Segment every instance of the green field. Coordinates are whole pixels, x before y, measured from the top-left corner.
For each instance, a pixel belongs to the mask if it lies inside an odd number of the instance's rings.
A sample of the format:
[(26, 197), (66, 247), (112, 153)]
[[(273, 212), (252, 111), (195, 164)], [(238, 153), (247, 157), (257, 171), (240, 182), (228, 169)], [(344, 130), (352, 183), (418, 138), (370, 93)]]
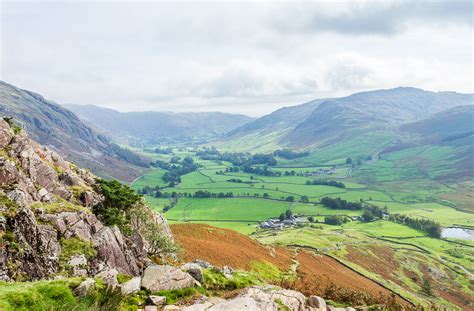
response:
[[(324, 225), (324, 218), (329, 215), (339, 215), (348, 221), (362, 215), (363, 210), (334, 210), (319, 204), (321, 197), (341, 198), (353, 202), (376, 205), (392, 213), (406, 214), (412, 217), (437, 221), (444, 227), (457, 226), (474, 227), (474, 214), (468, 212), (469, 198), (459, 204), (454, 194), (461, 193), (467, 196), (474, 187), (470, 183), (450, 184), (439, 182), (437, 177), (448, 172), (453, 163), (449, 163), (453, 150), (449, 148), (429, 147), (407, 149), (391, 153), (373, 161), (363, 161), (355, 165), (345, 163), (349, 149), (351, 157), (363, 159), (378, 152), (377, 146), (386, 146), (394, 139), (381, 131), (371, 136), (372, 142), (362, 140), (344, 143), (313, 153), (306, 157), (293, 160), (278, 159), (278, 166), (269, 169), (283, 174), (279, 177), (263, 176), (241, 172), (224, 172), (233, 164), (223, 161), (200, 160), (191, 150), (177, 152), (180, 157), (191, 156), (200, 166), (198, 170), (181, 176), (181, 183), (170, 189), (162, 178), (165, 171), (161, 169), (153, 169), (135, 181), (132, 186), (136, 191), (146, 186), (161, 187), (160, 191), (168, 195), (175, 193), (178, 197), (176, 205), (171, 207), (173, 199), (150, 195), (144, 196), (149, 205), (160, 213), (165, 207), (170, 208), (164, 214), (170, 223), (204, 223), (223, 228), (231, 229), (250, 236), (265, 244), (304, 247), (333, 256), (364, 275), (377, 281), (415, 303), (425, 304), (429, 301), (451, 309), (456, 307), (444, 297), (426, 297), (420, 294), (422, 273), (427, 265), (437, 273), (432, 282), (436, 288), (449, 290), (451, 295), (462, 297), (472, 295), (469, 280), (474, 272), (474, 242), (460, 240), (431, 238), (424, 232), (396, 223), (385, 220), (366, 222), (353, 220), (338, 226)], [(299, 227), (287, 227), (282, 230), (262, 230), (258, 223), (278, 216), (288, 210), (302, 219)], [(306, 185), (307, 180), (336, 180), (344, 183), (345, 188), (323, 185)], [(304, 176), (309, 173), (328, 168), (337, 165), (335, 174)], [(372, 260), (383, 267), (385, 259), (392, 265), (390, 273), (369, 264)], [(191, 196), (198, 190), (213, 192), (215, 197), (199, 198)], [(232, 193), (232, 197), (216, 197), (220, 193)], [(367, 256), (367, 260), (360, 262), (357, 256)], [(298, 202), (307, 196), (309, 203)], [(313, 216), (314, 224), (307, 220), (308, 216)], [(262, 148), (268, 147), (263, 139)], [(392, 257), (385, 258), (384, 252)]]

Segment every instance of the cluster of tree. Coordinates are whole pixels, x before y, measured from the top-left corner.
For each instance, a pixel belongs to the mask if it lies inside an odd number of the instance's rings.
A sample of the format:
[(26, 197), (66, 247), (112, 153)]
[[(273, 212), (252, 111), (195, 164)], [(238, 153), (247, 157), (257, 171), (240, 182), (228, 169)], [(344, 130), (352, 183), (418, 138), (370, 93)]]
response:
[(197, 170), (198, 166), (199, 165), (195, 164), (192, 158), (188, 156), (189, 157), (185, 157), (182, 161), (178, 162), (180, 164), (171, 166), (167, 172), (163, 175), (162, 179), (165, 181), (170, 183), (169, 186), (172, 187), (181, 182), (181, 176), (194, 171)]
[(255, 165), (259, 165), (276, 166), (277, 162), (273, 155), (274, 154), (255, 154), (253, 155), (249, 153), (228, 153), (230, 152), (221, 153), (216, 149), (205, 148), (205, 149), (197, 151), (195, 154), (204, 160), (214, 160), (231, 162), (235, 166), (242, 166), (246, 165), (248, 166)]
[(415, 218), (404, 215), (398, 214), (393, 214), (389, 216), (389, 220), (395, 222), (406, 225), (412, 228), (420, 230), (426, 232), (430, 236), (436, 238), (440, 238), (442, 229), (441, 225), (437, 222), (427, 219)]
[(281, 213), (279, 217), (280, 222), (281, 221), (285, 221), (283, 220), (288, 219), (292, 217), (293, 215), (293, 213), (290, 209), (285, 212), (286, 213)]
[(204, 190), (198, 190), (191, 196), (198, 198), (212, 198), (210, 197), (217, 198), (227, 198), (232, 197), (234, 196), (232, 192), (223, 193), (223, 192), (218, 193), (214, 193)]
[(335, 198), (323, 197), (321, 200), (321, 204), (329, 208), (334, 209), (356, 210), (361, 210), (362, 208), (362, 203), (358, 202), (350, 202), (346, 200), (339, 198)]
[(384, 208), (383, 209), (375, 205), (368, 205), (364, 207), (365, 210), (361, 217), (362, 222), (363, 221), (368, 222), (378, 219), (382, 219), (384, 214), (388, 213), (386, 207)]
[(337, 181), (329, 180), (309, 180), (305, 183), (308, 185), (324, 185), (336, 187), (341, 188), (346, 188), (345, 184), (341, 182)]
[(254, 167), (245, 165), (245, 166), (242, 167), (242, 171), (246, 173), (248, 173), (263, 176), (273, 176), (277, 177), (281, 176), (281, 172), (278, 172), (270, 170), (267, 166), (259, 167), (261, 166)]
[[(236, 178), (232, 178), (227, 180), (229, 182), (240, 183), (251, 184), (254, 182), (248, 181), (244, 181), (240, 179)], [(252, 177), (251, 179), (253, 179)]]
[(125, 161), (132, 164), (143, 167), (149, 167), (149, 163), (145, 161), (139, 156), (133, 152), (125, 148), (123, 148), (116, 144), (110, 144), (109, 146), (109, 150)]
[(105, 225), (110, 226), (117, 225), (124, 233), (129, 233), (131, 229), (130, 224), (130, 213), (132, 208), (141, 202), (141, 196), (129, 187), (115, 180), (111, 180), (109, 181), (101, 179), (97, 179), (95, 185), (95, 190), (102, 194), (104, 198), (104, 200), (92, 207), (92, 211)]
[(289, 159), (289, 160), (303, 157), (308, 156), (310, 153), (308, 151), (302, 152), (295, 152), (288, 149), (280, 149), (273, 152), (274, 156), (283, 157), (281, 158)]
[(170, 154), (174, 154), (172, 149), (170, 148), (155, 148), (153, 152), (157, 154), (166, 154), (164, 155)]
[(161, 193), (160, 191), (161, 187), (159, 186), (155, 186), (155, 187), (147, 185), (142, 188), (137, 190), (137, 193), (141, 195), (155, 195), (156, 193), (160, 193), (160, 196), (158, 197), (161, 197)]
[(346, 218), (346, 217), (338, 215), (328, 215), (330, 216), (325, 216), (324, 221), (324, 223), (331, 225), (341, 225), (347, 221)]
[(363, 161), (371, 161), (373, 156), (369, 155), (365, 157), (361, 156), (358, 157), (357, 160), (355, 160), (351, 157), (347, 157), (346, 160), (346, 164), (352, 164), (352, 167), (355, 167), (357, 165), (362, 165)]

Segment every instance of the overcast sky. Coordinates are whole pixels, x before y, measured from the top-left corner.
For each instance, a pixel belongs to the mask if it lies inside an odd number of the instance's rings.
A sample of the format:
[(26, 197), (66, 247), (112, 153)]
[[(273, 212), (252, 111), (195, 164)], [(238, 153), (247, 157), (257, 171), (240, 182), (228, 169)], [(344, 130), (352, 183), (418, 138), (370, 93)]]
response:
[(124, 111), (160, 110), (173, 111), (222, 111), (256, 116), (268, 113), (280, 107), (298, 104), (312, 99), (347, 95), (360, 91), (401, 86), (412, 86), (434, 91), (445, 90), (473, 93), (473, 9), (471, 1), (441, 1), (433, 2), (412, 1), (340, 2), (263, 3), (183, 2), (121, 2), (113, 1), (87, 2), (79, 1), (18, 3), (3, 1), (1, 8), (1, 80), (38, 93), (61, 104), (92, 104)]

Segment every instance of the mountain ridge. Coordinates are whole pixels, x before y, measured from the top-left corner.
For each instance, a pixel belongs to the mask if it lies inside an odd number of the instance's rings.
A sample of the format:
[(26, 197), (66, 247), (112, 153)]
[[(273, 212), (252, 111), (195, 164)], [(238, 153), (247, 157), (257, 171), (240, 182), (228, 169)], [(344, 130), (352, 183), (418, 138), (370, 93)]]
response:
[(118, 141), (131, 144), (138, 144), (143, 143), (154, 144), (162, 142), (203, 140), (214, 139), (234, 128), (253, 120), (251, 117), (240, 114), (229, 114), (221, 112), (182, 112), (178, 113), (155, 111), (133, 112), (120, 112), (112, 109), (100, 107), (92, 105), (64, 105), (69, 109), (78, 114), (80, 118), (89, 122), (95, 126), (108, 133)]

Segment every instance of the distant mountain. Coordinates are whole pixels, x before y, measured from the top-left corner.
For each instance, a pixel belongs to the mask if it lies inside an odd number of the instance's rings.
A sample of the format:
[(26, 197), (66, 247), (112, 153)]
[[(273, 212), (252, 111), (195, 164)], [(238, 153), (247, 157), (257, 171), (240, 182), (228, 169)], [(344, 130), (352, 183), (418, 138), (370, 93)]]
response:
[(0, 116), (13, 118), (15, 123), (19, 124), (28, 131), (34, 140), (55, 150), (67, 159), (87, 168), (99, 175), (106, 177), (114, 177), (123, 180), (132, 180), (141, 174), (142, 169), (125, 161), (141, 163), (140, 157), (113, 144), (103, 135), (99, 134), (81, 121), (74, 113), (55, 103), (44, 99), (41, 95), (28, 91), (20, 89), (12, 85), (0, 81)]
[(149, 111), (145, 112), (131, 112), (123, 113), (110, 109), (89, 105), (67, 105), (66, 107), (71, 110), (84, 120), (96, 127), (108, 133), (118, 141), (124, 142), (136, 145), (143, 144), (154, 144), (163, 142), (202, 141), (216, 138), (235, 128), (243, 125), (254, 119), (244, 115), (231, 114), (216, 112), (201, 112), (179, 113)]
[[(285, 117), (285, 111), (280, 110), (256, 120), (231, 132), (222, 139), (216, 142), (215, 145), (222, 148), (229, 146), (236, 146), (235, 141), (245, 139), (247, 148), (251, 146), (262, 150), (285, 146), (295, 149), (315, 149), (322, 146), (326, 146), (368, 131), (396, 127), (400, 125), (425, 119), (435, 113), (457, 106), (474, 104), (474, 95), (451, 92), (430, 92), (415, 88), (400, 87), (393, 89), (364, 92), (341, 98), (315, 101), (305, 104), (284, 109), (301, 112), (295, 117), (289, 116), (286, 120), (291, 120), (291, 126), (284, 126), (289, 123), (285, 123), (280, 127), (274, 125), (280, 123), (280, 118)], [(272, 130), (274, 134), (265, 134)], [(254, 137), (259, 139), (251, 141)]]
[(299, 105), (279, 109), (270, 114), (264, 116), (235, 129), (226, 134), (222, 139), (211, 143), (213, 145), (226, 148), (238, 148), (245, 147), (250, 143), (252, 149), (266, 150), (273, 151), (278, 141), (286, 134), (295, 128), (303, 121), (322, 103), (327, 99), (318, 99)]

